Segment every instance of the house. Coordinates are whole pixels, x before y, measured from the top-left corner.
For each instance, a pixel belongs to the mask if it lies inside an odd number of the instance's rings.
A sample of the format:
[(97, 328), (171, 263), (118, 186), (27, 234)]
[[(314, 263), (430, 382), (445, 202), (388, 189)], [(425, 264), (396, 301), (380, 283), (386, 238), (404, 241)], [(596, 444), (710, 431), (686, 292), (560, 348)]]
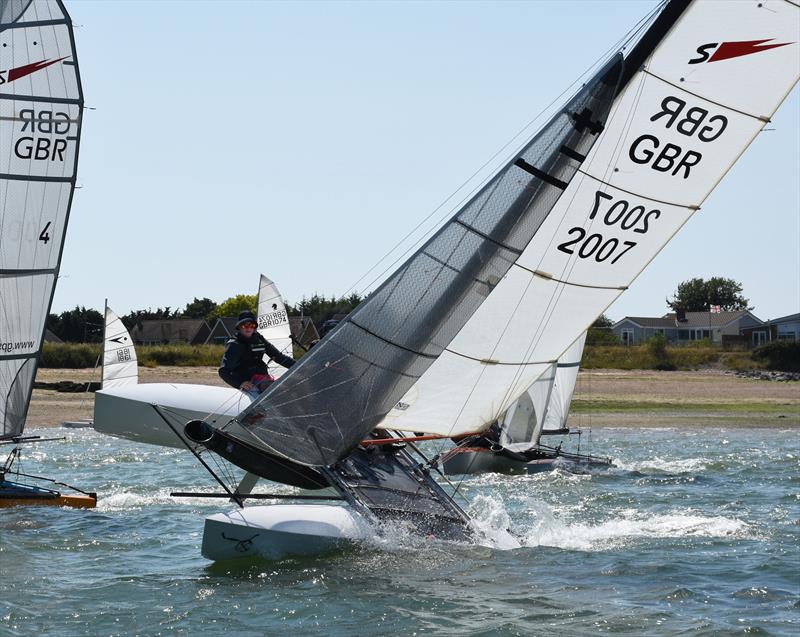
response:
[(205, 343), (211, 330), (204, 319), (189, 319), (175, 318), (177, 319), (143, 320), (135, 325), (131, 331), (131, 337), (135, 345), (154, 345), (180, 343), (199, 344)]
[(235, 325), (237, 321), (237, 317), (223, 317), (217, 319), (212, 328), (206, 341), (207, 344), (220, 344), (224, 345), (229, 339), (233, 337), (236, 331)]
[(767, 321), (766, 325), (769, 326), (771, 340), (781, 340), (800, 341), (800, 313), (796, 313), (787, 316)]
[(289, 318), (292, 336), (294, 341), (303, 347), (308, 349), (313, 342), (317, 341), (320, 337), (312, 319), (307, 316), (290, 316)]
[(615, 323), (611, 328), (613, 332), (623, 344), (631, 345), (640, 343), (649, 339), (657, 333), (662, 333), (670, 344), (687, 344), (693, 341), (707, 339), (713, 343), (720, 344), (736, 341), (741, 341), (751, 345), (758, 345), (767, 342), (769, 331), (765, 323), (746, 310), (729, 312), (685, 312), (669, 313), (659, 318), (649, 317), (626, 317)]
[(63, 343), (63, 340), (53, 333), (50, 329), (46, 329), (44, 336), (44, 342), (51, 343)]

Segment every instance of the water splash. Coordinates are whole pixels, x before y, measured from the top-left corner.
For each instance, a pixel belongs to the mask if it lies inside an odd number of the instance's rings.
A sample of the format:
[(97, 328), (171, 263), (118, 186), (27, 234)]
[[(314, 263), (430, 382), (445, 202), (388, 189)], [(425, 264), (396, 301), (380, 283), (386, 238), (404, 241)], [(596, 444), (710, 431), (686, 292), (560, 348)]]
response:
[(523, 541), (524, 546), (547, 546), (575, 550), (597, 551), (615, 548), (626, 545), (639, 538), (668, 538), (699, 537), (742, 538), (749, 537), (750, 526), (743, 521), (722, 516), (706, 516), (681, 513), (650, 515), (629, 509), (615, 512), (613, 518), (595, 524), (578, 521), (572, 522), (559, 518), (554, 510), (543, 503), (538, 504), (534, 526), (524, 534)]

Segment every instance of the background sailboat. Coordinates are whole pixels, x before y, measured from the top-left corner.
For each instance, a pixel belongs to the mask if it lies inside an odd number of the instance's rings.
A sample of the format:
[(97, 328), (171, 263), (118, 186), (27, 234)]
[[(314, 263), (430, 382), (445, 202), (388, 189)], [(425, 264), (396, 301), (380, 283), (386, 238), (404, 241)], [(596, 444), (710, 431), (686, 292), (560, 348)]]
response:
[[(493, 424), (489, 431), (475, 436), (468, 436), (442, 455), (440, 462), (444, 473), (451, 475), (493, 472), (530, 473), (551, 470), (558, 464), (577, 469), (592, 466), (610, 466), (611, 460), (561, 449), (565, 438), (572, 433), (567, 426), (570, 405), (577, 380), (580, 363), (586, 337), (585, 332), (507, 411), (497, 423)], [(556, 445), (542, 443), (542, 436), (561, 436)]]
[(0, 4), (0, 157), (0, 227), (2, 231), (0, 258), (0, 443), (14, 446), (6, 462), (0, 468), (0, 505), (24, 503), (93, 506), (97, 497), (86, 495), (66, 497), (56, 490), (10, 482), (9, 476), (23, 477), (14, 467), (20, 444), (37, 440), (37, 436), (22, 436), (45, 331), (45, 322), (54, 294), (74, 190), (82, 122), (83, 98), (71, 21), (60, 0), (5, 1)]
[(138, 368), (136, 351), (133, 342), (127, 329), (119, 318), (106, 303), (105, 311), (101, 383), (102, 390), (138, 384)]

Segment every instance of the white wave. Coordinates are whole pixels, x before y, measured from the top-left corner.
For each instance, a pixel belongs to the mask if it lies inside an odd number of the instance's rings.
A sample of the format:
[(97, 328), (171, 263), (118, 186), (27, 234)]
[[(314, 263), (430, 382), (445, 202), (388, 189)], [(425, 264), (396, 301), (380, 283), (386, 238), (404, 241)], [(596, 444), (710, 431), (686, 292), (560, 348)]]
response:
[(721, 516), (707, 516), (678, 513), (658, 515), (646, 515), (634, 510), (624, 510), (616, 513), (614, 518), (597, 524), (588, 524), (580, 522), (569, 523), (556, 517), (553, 511), (542, 505), (537, 512), (536, 524), (525, 535), (523, 542), (524, 546), (550, 546), (564, 549), (593, 551), (614, 548), (639, 538), (723, 537), (742, 537), (750, 528), (742, 521)]
[(669, 473), (689, 473), (705, 471), (707, 459), (699, 458), (690, 458), (669, 460), (657, 457), (643, 460), (627, 462), (616, 458), (614, 462), (617, 468), (626, 471), (633, 471), (646, 472), (654, 470)]
[(160, 489), (146, 495), (124, 491), (109, 494), (98, 499), (97, 509), (103, 511), (127, 511), (146, 508), (155, 505), (163, 505), (190, 504), (194, 506), (208, 506), (219, 504), (219, 500), (199, 498), (175, 498), (170, 495), (171, 489)]

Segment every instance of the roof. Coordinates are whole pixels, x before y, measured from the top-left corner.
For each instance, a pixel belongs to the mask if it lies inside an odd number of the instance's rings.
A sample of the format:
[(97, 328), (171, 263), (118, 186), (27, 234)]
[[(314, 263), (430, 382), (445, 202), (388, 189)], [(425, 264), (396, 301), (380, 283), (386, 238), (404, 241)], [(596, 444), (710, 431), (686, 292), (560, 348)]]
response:
[(63, 343), (63, 340), (53, 333), (50, 329), (46, 329), (44, 336), (44, 342), (53, 343)]
[(678, 322), (676, 313), (672, 312), (660, 317), (625, 317), (614, 324), (612, 329), (617, 327), (625, 321), (629, 321), (643, 328), (701, 328), (724, 327), (748, 315), (756, 321), (762, 323), (759, 319), (746, 310), (714, 313), (710, 312), (685, 312), (686, 320)]
[(295, 341), (307, 347), (310, 343), (320, 338), (317, 330), (311, 318), (307, 316), (289, 316), (291, 333)]
[(191, 342), (200, 330), (208, 327), (203, 319), (189, 319), (177, 318), (177, 319), (143, 320), (131, 329), (131, 336), (134, 342), (178, 342), (182, 341)]
[(800, 313), (797, 313), (769, 320), (768, 322), (771, 324), (786, 323), (796, 322), (800, 322)]

